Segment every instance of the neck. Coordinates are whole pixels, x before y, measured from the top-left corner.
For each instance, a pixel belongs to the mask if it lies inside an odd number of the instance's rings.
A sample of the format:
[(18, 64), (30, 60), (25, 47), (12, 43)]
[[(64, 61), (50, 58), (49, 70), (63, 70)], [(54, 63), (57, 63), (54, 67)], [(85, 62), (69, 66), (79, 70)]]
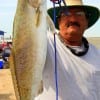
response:
[[(71, 42), (65, 39), (63, 39), (59, 34), (59, 37), (62, 43), (63, 41), (64, 44), (74, 55), (79, 56), (84, 56), (88, 51), (89, 47), (88, 40), (87, 42), (86, 38), (82, 37), (82, 38), (81, 42), (74, 42), (76, 41), (72, 42), (71, 40)], [(77, 49), (74, 48), (74, 49), (70, 46), (81, 46), (83, 43), (84, 46), (82, 47), (85, 47), (80, 50), (82, 51), (78, 51)]]
[(59, 34), (60, 39), (65, 45), (72, 46), (81, 46), (82, 42), (82, 37), (79, 41), (78, 39), (76, 40), (71, 39), (67, 38), (65, 38)]

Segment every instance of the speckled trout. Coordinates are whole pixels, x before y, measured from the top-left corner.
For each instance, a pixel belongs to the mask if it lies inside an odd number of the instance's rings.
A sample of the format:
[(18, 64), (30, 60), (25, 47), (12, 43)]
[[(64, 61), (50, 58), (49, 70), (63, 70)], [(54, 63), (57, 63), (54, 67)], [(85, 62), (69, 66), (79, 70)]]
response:
[(47, 29), (49, 25), (53, 30), (53, 24), (47, 14), (46, 4), (46, 0), (18, 0), (18, 2), (15, 16), (14, 20), (13, 31), (13, 44), (12, 53), (10, 57), (10, 66), (14, 84), (16, 96), (17, 100), (34, 100), (34, 97), (41, 93), (43, 88), (42, 79), (42, 74), (45, 62), (46, 57), (47, 45), (47, 38), (46, 40), (47, 34)]

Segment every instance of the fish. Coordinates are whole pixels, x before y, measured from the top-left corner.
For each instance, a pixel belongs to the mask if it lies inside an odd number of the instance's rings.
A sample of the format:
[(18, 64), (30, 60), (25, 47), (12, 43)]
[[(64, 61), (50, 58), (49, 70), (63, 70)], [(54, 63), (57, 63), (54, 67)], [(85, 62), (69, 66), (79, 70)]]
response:
[(12, 48), (12, 52), (9, 59), (11, 72), (13, 81), (16, 98), (18, 100), (34, 100), (35, 97), (41, 93), (42, 93), (43, 89), (43, 85), (42, 76), (45, 63), (46, 59), (47, 47), (47, 29), (50, 28), (54, 33), (55, 29), (54, 25), (52, 21), (47, 13), (46, 2), (46, 0), (18, 0), (16, 11), (14, 18), (13, 25), (13, 31)]

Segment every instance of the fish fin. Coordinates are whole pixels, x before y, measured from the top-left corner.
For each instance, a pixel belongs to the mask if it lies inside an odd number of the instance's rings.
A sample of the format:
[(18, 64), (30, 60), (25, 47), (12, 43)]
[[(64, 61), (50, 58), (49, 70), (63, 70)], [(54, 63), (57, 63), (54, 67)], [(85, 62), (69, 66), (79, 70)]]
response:
[(40, 19), (41, 13), (39, 8), (36, 8), (36, 14), (35, 19), (36, 17), (35, 22), (36, 27), (38, 27), (40, 24)]
[(42, 93), (43, 91), (43, 81), (41, 80), (38, 92), (38, 95)]
[(57, 31), (56, 30), (55, 26), (52, 20), (48, 14), (47, 17), (47, 21), (48, 29), (50, 29), (50, 30), (53, 34)]

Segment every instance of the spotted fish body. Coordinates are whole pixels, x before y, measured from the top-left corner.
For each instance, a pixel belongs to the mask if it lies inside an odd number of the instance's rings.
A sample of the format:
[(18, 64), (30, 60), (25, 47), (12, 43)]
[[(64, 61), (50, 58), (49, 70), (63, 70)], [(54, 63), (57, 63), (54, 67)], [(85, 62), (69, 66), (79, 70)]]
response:
[(34, 100), (34, 97), (39, 93), (42, 88), (42, 74), (45, 62), (46, 57), (47, 45), (46, 33), (47, 31), (47, 25), (46, 4), (46, 0), (18, 0), (18, 2), (15, 16), (14, 20), (13, 35), (13, 46), (10, 65), (14, 83), (15, 91), (17, 99), (18, 100)]

